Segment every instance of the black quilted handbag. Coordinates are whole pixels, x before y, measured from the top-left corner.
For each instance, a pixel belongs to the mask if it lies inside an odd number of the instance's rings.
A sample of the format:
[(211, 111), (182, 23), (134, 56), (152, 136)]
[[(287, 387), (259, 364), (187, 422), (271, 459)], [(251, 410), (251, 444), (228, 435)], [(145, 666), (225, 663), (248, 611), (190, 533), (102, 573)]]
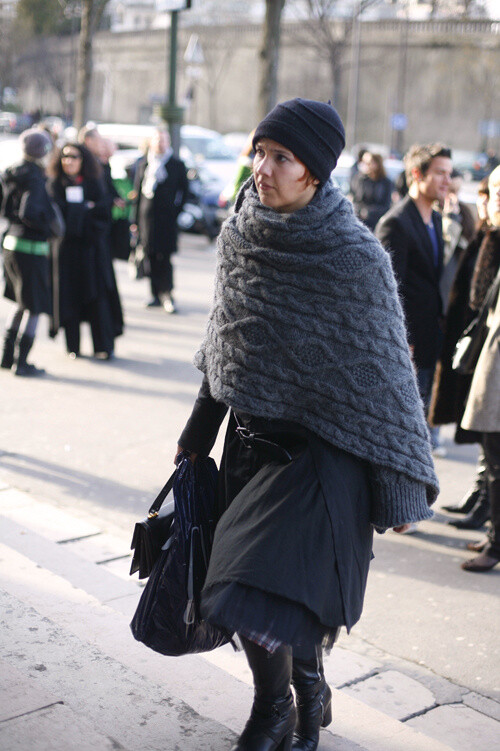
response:
[(230, 635), (201, 619), (199, 609), (201, 592), (206, 576), (215, 528), (215, 513), (217, 478), (217, 469), (214, 460), (198, 457), (194, 463), (184, 454), (179, 462), (173, 481), (175, 508), (168, 537), (152, 570), (131, 623), (133, 637), (159, 653), (172, 656), (209, 651), (230, 641)]

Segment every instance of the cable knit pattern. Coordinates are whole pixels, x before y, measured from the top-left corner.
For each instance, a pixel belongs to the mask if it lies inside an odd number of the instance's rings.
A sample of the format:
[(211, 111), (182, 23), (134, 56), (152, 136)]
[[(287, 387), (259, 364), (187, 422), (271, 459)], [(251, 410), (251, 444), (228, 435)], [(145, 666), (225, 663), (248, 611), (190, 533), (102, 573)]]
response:
[(262, 206), (251, 177), (240, 191), (234, 215), (225, 222), (219, 237), (214, 301), (204, 341), (195, 357), (195, 365), (207, 375), (213, 397), (240, 411), (257, 416), (295, 420), (335, 445), (371, 462), (373, 469), (374, 504), (372, 522), (381, 529), (433, 516), (428, 507), (436, 498), (438, 490), (424, 416), (408, 348), (402, 310), (389, 257), (368, 229), (355, 218), (351, 203), (328, 181), (306, 207), (288, 216)]

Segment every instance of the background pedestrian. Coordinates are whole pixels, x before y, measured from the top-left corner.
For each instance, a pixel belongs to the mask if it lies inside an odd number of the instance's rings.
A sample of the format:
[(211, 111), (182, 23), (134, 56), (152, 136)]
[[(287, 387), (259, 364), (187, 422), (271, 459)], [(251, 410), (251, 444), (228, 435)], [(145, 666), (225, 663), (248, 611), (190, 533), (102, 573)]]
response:
[(37, 129), (29, 129), (19, 136), (24, 157), (20, 164), (8, 169), (2, 177), (2, 191), (1, 212), (8, 222), (7, 230), (3, 238), (5, 289), (4, 296), (16, 303), (16, 309), (6, 322), (1, 363), (2, 368), (11, 369), (15, 360), (15, 347), (24, 314), (29, 314), (18, 344), (17, 362), (15, 372), (19, 376), (37, 376), (46, 372), (26, 361), (33, 344), (40, 313), (51, 313), (50, 275), (49, 256), (49, 238), (61, 233), (62, 225), (50, 200), (46, 188), (45, 164), (54, 146), (49, 134)]
[(61, 210), (66, 222), (66, 230), (59, 248), (59, 295), (60, 303), (59, 318), (65, 332), (67, 352), (74, 358), (80, 355), (80, 324), (85, 321), (90, 323), (94, 353), (100, 359), (111, 359), (114, 354), (114, 339), (123, 332), (123, 316), (109, 249), (109, 201), (104, 189), (101, 167), (98, 162), (85, 146), (77, 143), (66, 143), (56, 155), (50, 169), (49, 191)]
[(187, 198), (188, 188), (188, 179), (184, 163), (173, 155), (168, 132), (158, 127), (152, 136), (146, 156), (138, 163), (135, 176), (134, 188), (136, 196), (135, 210), (133, 219), (138, 231), (138, 242), (142, 247), (148, 261), (152, 298), (147, 307), (163, 307), (167, 313), (175, 313), (176, 309), (173, 294), (174, 285), (172, 256), (177, 250), (177, 242), (178, 234), (177, 219)]

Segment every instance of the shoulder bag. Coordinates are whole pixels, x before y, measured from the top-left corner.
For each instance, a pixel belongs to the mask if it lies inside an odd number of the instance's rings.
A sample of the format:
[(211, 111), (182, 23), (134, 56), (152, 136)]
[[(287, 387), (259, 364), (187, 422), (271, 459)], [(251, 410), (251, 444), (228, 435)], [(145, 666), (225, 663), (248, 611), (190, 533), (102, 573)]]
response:
[(473, 374), (488, 333), (487, 321), (489, 312), (495, 301), (500, 288), (500, 271), (491, 286), (486, 296), (482, 306), (479, 312), (462, 334), (457, 342), (452, 360), (452, 369), (456, 372), (462, 375), (469, 375)]

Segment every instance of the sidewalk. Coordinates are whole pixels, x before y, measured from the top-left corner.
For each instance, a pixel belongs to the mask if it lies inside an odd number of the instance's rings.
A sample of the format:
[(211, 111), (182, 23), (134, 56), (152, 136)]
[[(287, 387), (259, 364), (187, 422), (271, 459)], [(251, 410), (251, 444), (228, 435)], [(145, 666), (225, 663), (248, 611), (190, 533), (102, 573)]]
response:
[[(2, 644), (0, 663), (0, 748), (4, 751), (105, 751), (113, 749), (152, 751), (224, 751), (230, 748), (247, 719), (252, 699), (251, 677), (243, 655), (226, 646), (210, 654), (173, 658), (162, 657), (133, 640), (128, 625), (140, 595), (141, 583), (127, 575), (130, 565), (129, 538), (121, 527), (98, 523), (78, 508), (73, 514), (0, 483), (0, 584)], [(353, 650), (344, 648), (342, 640), (325, 662), (327, 678), (334, 691), (334, 723), (321, 733), (320, 751), (354, 751), (485, 751), (497, 745), (500, 728), (500, 708), (497, 703), (453, 684), (402, 660), (397, 661), (376, 649), (368, 656), (356, 643)]]

